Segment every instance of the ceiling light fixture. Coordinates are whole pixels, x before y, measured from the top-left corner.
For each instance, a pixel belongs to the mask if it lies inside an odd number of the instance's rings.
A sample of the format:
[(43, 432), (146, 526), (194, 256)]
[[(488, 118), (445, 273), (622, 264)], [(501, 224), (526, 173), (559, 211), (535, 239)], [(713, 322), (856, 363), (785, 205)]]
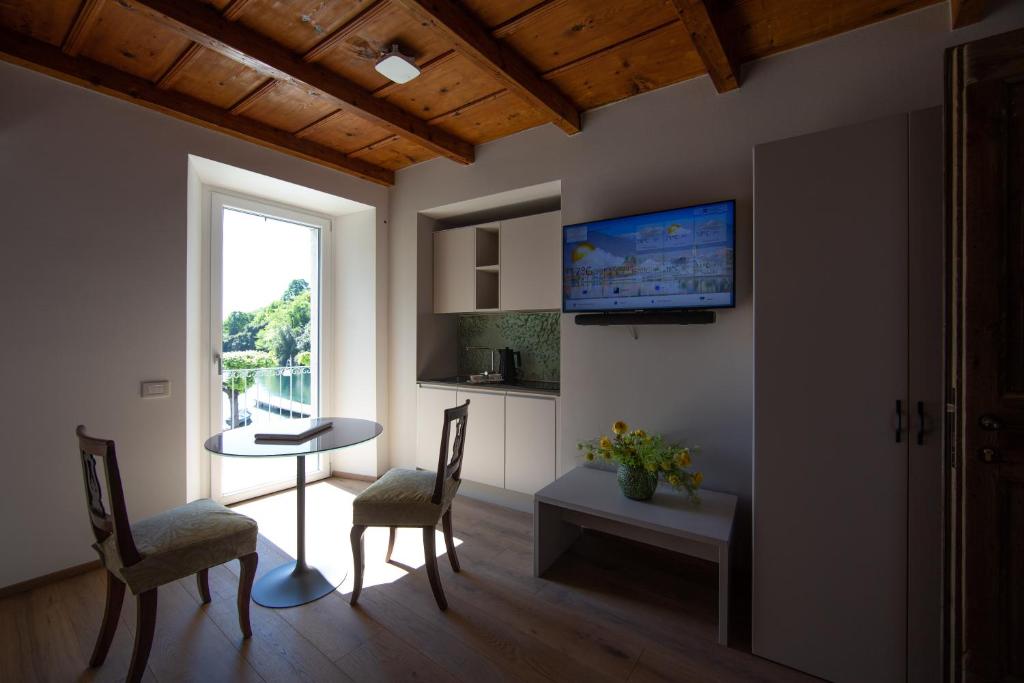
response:
[(409, 82), (420, 74), (420, 70), (415, 64), (412, 58), (402, 53), (398, 45), (394, 44), (390, 49), (383, 51), (375, 66), (377, 71), (395, 83), (402, 84)]

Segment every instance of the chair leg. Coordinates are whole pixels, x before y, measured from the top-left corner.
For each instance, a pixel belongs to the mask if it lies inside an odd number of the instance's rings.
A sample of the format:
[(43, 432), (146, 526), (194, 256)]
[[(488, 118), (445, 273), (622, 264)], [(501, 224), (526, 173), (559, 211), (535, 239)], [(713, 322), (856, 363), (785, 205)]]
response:
[(396, 538), (396, 527), (393, 526), (389, 528), (389, 539), (387, 551), (385, 561), (390, 562), (391, 560)]
[(460, 567), (454, 544), (451, 515), (451, 507), (449, 507), (442, 517), (442, 521), (447, 554), (453, 571), (457, 573), (460, 572)]
[(208, 574), (208, 569), (203, 569), (196, 573), (197, 586), (200, 597), (203, 604), (207, 604), (211, 602), (211, 597), (209, 589)]
[(354, 579), (354, 584), (350, 599), (350, 605), (356, 605), (362, 587), (364, 566), (363, 553), (363, 536), (366, 526), (360, 525), (353, 525), (350, 536), (353, 557)]
[(89, 666), (94, 668), (102, 665), (108, 652), (117, 627), (125, 593), (125, 585), (112, 573), (107, 570), (107, 580), (105, 608), (102, 623), (92, 655), (89, 661)]
[(146, 669), (148, 659), (153, 642), (155, 628), (157, 605), (157, 589), (152, 589), (137, 595), (137, 620), (134, 647), (128, 674), (126, 680), (131, 683), (137, 683), (141, 681)]
[(432, 591), (439, 608), (443, 611), (447, 610), (448, 605), (441, 585), (437, 567), (434, 537), (435, 531), (434, 527), (423, 527), (423, 539), (425, 562)]
[(237, 598), (237, 605), (239, 625), (244, 639), (252, 638), (252, 632), (250, 618), (250, 612), (251, 592), (258, 564), (258, 554), (254, 552), (239, 559), (240, 565), (240, 571)]

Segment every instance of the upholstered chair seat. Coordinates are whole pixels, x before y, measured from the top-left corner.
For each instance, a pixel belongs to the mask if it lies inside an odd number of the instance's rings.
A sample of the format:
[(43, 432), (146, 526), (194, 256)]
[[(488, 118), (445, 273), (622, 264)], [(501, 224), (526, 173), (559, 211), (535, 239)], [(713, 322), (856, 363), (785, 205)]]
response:
[(203, 570), (256, 552), (257, 536), (257, 523), (249, 517), (233, 511), (209, 499), (202, 499), (158, 514), (131, 524), (131, 532), (142, 560), (127, 567), (118, 554), (116, 538), (114, 534), (94, 546), (103, 558), (104, 565), (127, 585), (134, 595), (197, 573)]
[(437, 504), (432, 501), (436, 480), (436, 472), (402, 469), (392, 469), (357, 496), (353, 504), (353, 524), (365, 526), (416, 527), (436, 526), (450, 506), (461, 482), (455, 479), (445, 479), (441, 501)]

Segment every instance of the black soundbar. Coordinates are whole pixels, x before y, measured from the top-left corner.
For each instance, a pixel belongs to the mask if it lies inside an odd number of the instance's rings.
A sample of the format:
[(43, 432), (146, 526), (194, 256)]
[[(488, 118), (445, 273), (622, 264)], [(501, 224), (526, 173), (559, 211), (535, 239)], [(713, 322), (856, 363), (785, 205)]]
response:
[(623, 312), (577, 314), (575, 318), (575, 324), (585, 326), (633, 325), (671, 325), (710, 324), (716, 322), (716, 313), (712, 310), (685, 310), (679, 311)]

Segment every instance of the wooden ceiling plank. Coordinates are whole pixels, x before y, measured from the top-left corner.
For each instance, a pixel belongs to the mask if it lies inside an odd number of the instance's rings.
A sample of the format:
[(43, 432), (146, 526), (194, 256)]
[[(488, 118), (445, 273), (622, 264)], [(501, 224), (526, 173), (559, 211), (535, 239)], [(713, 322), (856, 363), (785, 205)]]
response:
[(623, 40), (544, 72), (541, 77), (550, 80), (564, 73), (583, 66), (599, 59), (613, 52), (624, 49), (658, 34), (669, 30), (681, 23), (679, 19), (674, 19)]
[(447, 112), (440, 114), (428, 120), (431, 125), (436, 125), (454, 117), (462, 114), (474, 108), (492, 101), (508, 93), (507, 89), (502, 89), (468, 102)]
[(672, 0), (678, 14), (689, 34), (695, 48), (702, 60), (713, 83), (719, 93), (730, 91), (739, 88), (739, 70), (732, 60), (727, 49), (713, 23), (705, 0)]
[[(458, 54), (455, 50), (451, 50), (440, 55), (432, 59), (420, 66), (421, 76), (426, 76), (433, 70), (440, 67), (449, 62)], [(380, 98), (384, 98), (398, 90), (403, 85), (392, 82), (373, 90), (373, 96)]]
[(496, 38), (500, 39), (512, 34), (534, 19), (538, 16), (546, 12), (557, 8), (565, 4), (569, 0), (542, 0), (542, 1), (517, 15), (503, 22), (492, 29), (492, 35)]
[(264, 83), (242, 98), (227, 110), (234, 115), (241, 115), (258, 101), (265, 96), (277, 86), (279, 81), (272, 79), (268, 79)]
[(308, 63), (284, 47), (245, 27), (227, 20), (212, 7), (193, 2), (186, 3), (175, 0), (118, 0), (119, 4), (172, 28), (196, 42), (278, 80), (283, 80), (301, 89), (316, 91), (340, 108), (358, 115), (396, 134), (409, 139), (426, 148), (455, 161), (468, 164), (474, 160), (474, 149), (472, 145), (446, 132), (432, 128), (428, 124), (393, 104), (377, 98), (350, 81), (315, 64)]
[(950, 0), (951, 25), (952, 29), (958, 29), (977, 22), (983, 18), (986, 12), (986, 8), (987, 0)]
[(156, 82), (157, 87), (164, 89), (170, 89), (186, 68), (198, 57), (203, 48), (196, 43), (192, 43), (166, 71), (161, 76)]
[(493, 37), (488, 29), (482, 25), (460, 5), (452, 0), (391, 0), (404, 8), (420, 21), (432, 25), (454, 45), (455, 49), (496, 78), (503, 85), (543, 112), (557, 125), (570, 135), (581, 131), (581, 116), (575, 105), (554, 86), (541, 78), (527, 61), (513, 49)]
[(63, 44), (62, 48), (65, 53), (72, 56), (77, 56), (83, 49), (89, 34), (100, 15), (104, 0), (84, 0)]
[(386, 145), (390, 144), (399, 140), (399, 136), (393, 135), (389, 135), (389, 136), (371, 143), (349, 153), (350, 156), (357, 156), (368, 153)]
[(305, 126), (294, 133), (295, 136), (302, 138), (307, 137), (312, 134), (321, 127), (327, 124), (334, 119), (344, 114), (343, 110), (338, 109)]
[(335, 47), (347, 37), (367, 24), (382, 13), (387, 8), (389, 0), (380, 0), (367, 7), (360, 13), (338, 28), (317, 45), (303, 55), (303, 59), (308, 62), (314, 62)]
[(230, 21), (236, 21), (241, 15), (246, 8), (253, 0), (235, 0), (223, 10), (223, 16)]
[(168, 90), (161, 89), (149, 81), (83, 57), (73, 57), (46, 43), (6, 29), (0, 29), (0, 59), (100, 92), (257, 144), (323, 165), (383, 185), (394, 185), (394, 173), (387, 169), (359, 160), (252, 120), (235, 116), (220, 108), (197, 99)]

